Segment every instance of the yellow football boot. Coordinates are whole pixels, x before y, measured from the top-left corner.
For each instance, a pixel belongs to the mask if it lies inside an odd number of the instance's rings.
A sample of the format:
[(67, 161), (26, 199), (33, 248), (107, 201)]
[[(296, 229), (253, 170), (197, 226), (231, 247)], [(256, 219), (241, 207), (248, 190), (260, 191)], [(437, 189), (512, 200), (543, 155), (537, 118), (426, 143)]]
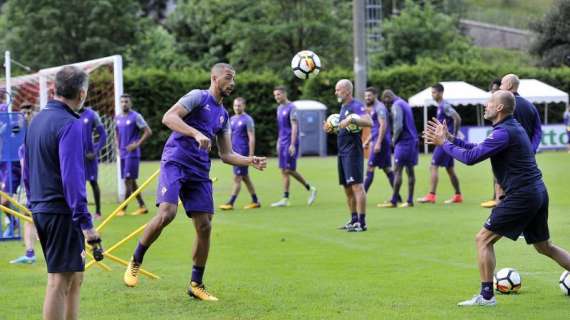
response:
[(188, 294), (192, 297), (199, 300), (206, 301), (218, 301), (218, 298), (217, 298), (208, 292), (205, 287), (204, 284), (199, 284), (195, 282), (192, 281), (188, 289)]
[(381, 203), (377, 204), (377, 207), (382, 208), (396, 208), (397, 206), (391, 202), (384, 202), (386, 203)]
[(232, 210), (234, 209), (233, 205), (228, 203), (229, 204), (224, 204), (219, 206), (219, 209), (226, 211), (228, 210)]
[(406, 202), (401, 204), (400, 203), (399, 208), (409, 208), (414, 207), (414, 204), (412, 203)]
[(132, 216), (137, 216), (146, 214), (150, 211), (145, 207), (141, 207), (139, 208), (130, 214)]
[(260, 208), (262, 204), (253, 202), (249, 204), (245, 206), (244, 205), (244, 209), (253, 209)]
[(140, 267), (140, 264), (139, 264), (135, 262), (131, 259), (124, 274), (123, 280), (124, 280), (125, 285), (129, 286), (130, 287), (134, 287), (137, 285), (138, 281), (138, 275)]
[(496, 207), (497, 203), (496, 200), (490, 200), (483, 202), (481, 204), (480, 203), (481, 207), (488, 208), (492, 208)]
[(125, 216), (126, 213), (125, 210), (121, 210), (117, 212), (116, 216)]

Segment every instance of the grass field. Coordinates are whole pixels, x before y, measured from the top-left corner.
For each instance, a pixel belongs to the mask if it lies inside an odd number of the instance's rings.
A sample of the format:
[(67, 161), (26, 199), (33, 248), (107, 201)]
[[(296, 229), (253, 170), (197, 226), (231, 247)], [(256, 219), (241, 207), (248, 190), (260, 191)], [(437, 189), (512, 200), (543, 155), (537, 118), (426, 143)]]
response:
[[(123, 267), (108, 261), (114, 271), (106, 272), (95, 268), (87, 271), (82, 291), (80, 319), (486, 319), (499, 318), (522, 319), (569, 319), (570, 299), (561, 294), (557, 283), (562, 270), (553, 262), (538, 255), (522, 241), (501, 240), (497, 245), (498, 267), (513, 267), (519, 270), (523, 279), (521, 294), (498, 297), (499, 306), (488, 309), (461, 309), (456, 306), (457, 301), (469, 298), (479, 290), (479, 277), (475, 261), (474, 236), (490, 212), (479, 207), (479, 202), (488, 198), (492, 189), (489, 162), (474, 167), (458, 166), (466, 203), (457, 206), (419, 205), (410, 209), (378, 209), (375, 204), (386, 199), (389, 193), (387, 180), (378, 172), (368, 198), (368, 232), (355, 234), (335, 230), (348, 219), (344, 195), (337, 184), (336, 159), (330, 158), (301, 158), (299, 169), (319, 190), (319, 198), (312, 208), (305, 205), (307, 193), (296, 183), (291, 192), (292, 205), (288, 208), (268, 208), (269, 203), (278, 200), (281, 194), (279, 175), (274, 158), (265, 173), (254, 172), (253, 177), (264, 208), (252, 211), (217, 212), (214, 219), (213, 244), (205, 278), (207, 286), (221, 301), (214, 303), (203, 303), (189, 299), (185, 292), (191, 266), (191, 245), (194, 236), (191, 224), (182, 211), (146, 255), (144, 267), (160, 275), (162, 279), (154, 281), (143, 278), (137, 288), (126, 288), (122, 282)], [(0, 250), (0, 319), (40, 319), (46, 277), (43, 257), (33, 266), (13, 266), (7, 262), (23, 253), (23, 244), (1, 242)], [(570, 154), (565, 153), (543, 153), (538, 159), (550, 192), (550, 225), (553, 241), (570, 249), (570, 224), (568, 187)], [(109, 246), (149, 219), (151, 215), (139, 217), (127, 216), (115, 219), (103, 234), (104, 244)], [(215, 161), (212, 175), (220, 179), (215, 184), (216, 205), (226, 200), (230, 189), (231, 168)], [(417, 170), (417, 196), (423, 195), (427, 189), (429, 158), (423, 156)], [(441, 176), (440, 202), (452, 194), (447, 176)], [(132, 240), (115, 254), (127, 260), (136, 244)], [(144, 163), (142, 176), (147, 177), (158, 167), (158, 163)], [(149, 204), (154, 201), (154, 182), (144, 195)], [(104, 212), (109, 213), (115, 205), (110, 200), (105, 203)], [(243, 206), (249, 198), (243, 193), (236, 204)]]

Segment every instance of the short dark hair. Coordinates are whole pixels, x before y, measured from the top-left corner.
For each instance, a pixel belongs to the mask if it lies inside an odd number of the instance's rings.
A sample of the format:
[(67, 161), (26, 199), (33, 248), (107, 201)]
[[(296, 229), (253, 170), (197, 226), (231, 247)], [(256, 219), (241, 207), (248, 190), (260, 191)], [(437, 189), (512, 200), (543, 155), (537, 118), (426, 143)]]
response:
[(80, 69), (74, 66), (69, 65), (64, 67), (56, 73), (55, 82), (55, 95), (68, 99), (76, 99), (79, 95), (80, 92), (88, 82), (88, 77), (87, 73)]
[(124, 93), (119, 97), (121, 98), (125, 98), (131, 100), (131, 98), (130, 94), (126, 93)]
[(284, 93), (287, 93), (287, 91), (286, 87), (282, 85), (277, 85), (279, 86), (274, 87), (273, 91), (280, 91)]
[(437, 83), (433, 85), (432, 84), (432, 88), (439, 92), (444, 92), (444, 88), (442, 84), (441, 83)]
[(497, 78), (493, 80), (492, 80), (489, 86), (489, 90), (491, 90), (494, 85), (496, 85), (500, 87), (501, 85), (501, 81), (502, 83), (501, 79)]
[(367, 88), (366, 88), (365, 92), (370, 92), (376, 96), (378, 96), (378, 89), (375, 87), (371, 86)]

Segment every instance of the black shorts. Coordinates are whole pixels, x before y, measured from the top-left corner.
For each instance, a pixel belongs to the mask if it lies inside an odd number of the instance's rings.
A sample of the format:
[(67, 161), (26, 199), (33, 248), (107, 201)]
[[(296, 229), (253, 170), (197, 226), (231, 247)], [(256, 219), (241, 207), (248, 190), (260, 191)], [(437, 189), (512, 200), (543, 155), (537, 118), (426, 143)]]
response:
[(364, 158), (360, 156), (338, 156), (338, 166), (339, 184), (345, 186), (349, 186), (353, 184), (358, 184), (363, 183)]
[(484, 227), (492, 232), (516, 241), (521, 234), (524, 235), (525, 239), (528, 244), (532, 244), (548, 240), (549, 239), (548, 218), (548, 205), (549, 201), (546, 189), (531, 193), (525, 192), (510, 194), (506, 196), (492, 212)]
[(43, 251), (46, 262), (48, 273), (79, 272), (83, 272), (85, 264), (85, 256), (84, 237), (82, 231), (79, 226), (73, 223), (71, 214), (62, 214), (34, 213), (33, 218)]

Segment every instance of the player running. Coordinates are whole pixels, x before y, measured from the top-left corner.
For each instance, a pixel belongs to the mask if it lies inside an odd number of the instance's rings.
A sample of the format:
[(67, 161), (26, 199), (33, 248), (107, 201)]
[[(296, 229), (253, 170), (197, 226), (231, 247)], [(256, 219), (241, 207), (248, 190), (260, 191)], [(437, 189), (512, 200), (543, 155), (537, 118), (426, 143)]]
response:
[(131, 287), (137, 286), (139, 270), (147, 250), (160, 235), (162, 231), (175, 217), (180, 199), (188, 217), (192, 219), (196, 233), (196, 238), (193, 248), (193, 263), (191, 279), (188, 289), (188, 294), (196, 299), (214, 301), (219, 300), (207, 291), (203, 283), (203, 277), (210, 246), (211, 222), (214, 211), (212, 185), (209, 174), (211, 164), (209, 156), (212, 140), (216, 140), (220, 158), (225, 163), (237, 166), (252, 166), (261, 171), (266, 167), (266, 159), (262, 157), (239, 155), (232, 150), (229, 117), (222, 104), (223, 98), (229, 96), (234, 88), (235, 71), (229, 64), (217, 63), (211, 70), (211, 84), (209, 90), (192, 90), (181, 99), (165, 113), (162, 122), (173, 131), (166, 143), (162, 155), (156, 202), (158, 206), (158, 212), (147, 225), (124, 275), (124, 283)]
[(548, 193), (542, 179), (542, 175), (536, 164), (534, 148), (523, 127), (513, 116), (515, 108), (515, 96), (508, 91), (500, 90), (493, 94), (485, 109), (484, 119), (491, 121), (493, 126), (492, 133), (480, 144), (467, 143), (449, 134), (445, 121), (442, 123), (435, 119), (429, 122), (424, 135), (426, 143), (441, 146), (444, 151), (456, 159), (468, 165), (472, 165), (489, 158), (496, 178), (505, 193), (505, 197), (492, 211), (490, 216), (476, 237), (479, 270), (481, 279), (481, 290), (479, 294), (468, 300), (459, 303), (458, 306), (493, 306), (497, 304), (493, 290), (493, 276), (496, 263), (494, 244), (504, 236), (516, 241), (522, 233), (528, 244), (533, 244), (537, 252), (549, 257), (565, 269), (570, 271), (570, 254), (565, 250), (551, 243), (549, 239), (548, 216)]
[[(436, 203), (436, 190), (439, 178), (438, 170), (440, 166), (445, 168), (448, 174), (452, 185), (455, 191), (454, 197), (443, 202), (447, 204), (458, 203), (464, 202), (460, 189), (459, 180), (454, 169), (454, 159), (449, 155), (440, 147), (436, 146), (433, 152), (430, 169), (431, 173), (430, 182), (430, 190), (428, 194), (422, 198), (417, 199), (421, 203)], [(443, 99), (444, 88), (442, 84), (438, 83), (431, 87), (432, 98), (438, 103), (436, 117), (441, 122), (446, 122), (448, 126), (448, 130), (456, 137), (459, 132), (461, 122), (461, 118), (451, 104), (447, 101)]]
[[(244, 98), (238, 96), (233, 103), (233, 108), (235, 115), (230, 118), (232, 149), (240, 155), (253, 157), (255, 149), (255, 135), (254, 120), (245, 112), (246, 102)], [(248, 209), (260, 208), (261, 205), (258, 200), (254, 186), (249, 175), (247, 166), (233, 166), (234, 179), (234, 183), (231, 197), (226, 204), (221, 205), (219, 209), (226, 210), (233, 210), (235, 202), (239, 194), (241, 187), (242, 180), (247, 188), (252, 198), (252, 202), (243, 208)]]
[(310, 185), (296, 169), (299, 152), (299, 128), (295, 105), (288, 100), (287, 93), (284, 86), (279, 86), (274, 88), (273, 94), (276, 101), (279, 105), (277, 109), (278, 139), (276, 143), (278, 158), (279, 156), (279, 168), (281, 169), (284, 191), (282, 199), (277, 202), (271, 204), (272, 207), (284, 207), (289, 205), (290, 175), (305, 187), (306, 190), (311, 193), (307, 201), (308, 205), (312, 205), (316, 199), (317, 191), (316, 187)]

